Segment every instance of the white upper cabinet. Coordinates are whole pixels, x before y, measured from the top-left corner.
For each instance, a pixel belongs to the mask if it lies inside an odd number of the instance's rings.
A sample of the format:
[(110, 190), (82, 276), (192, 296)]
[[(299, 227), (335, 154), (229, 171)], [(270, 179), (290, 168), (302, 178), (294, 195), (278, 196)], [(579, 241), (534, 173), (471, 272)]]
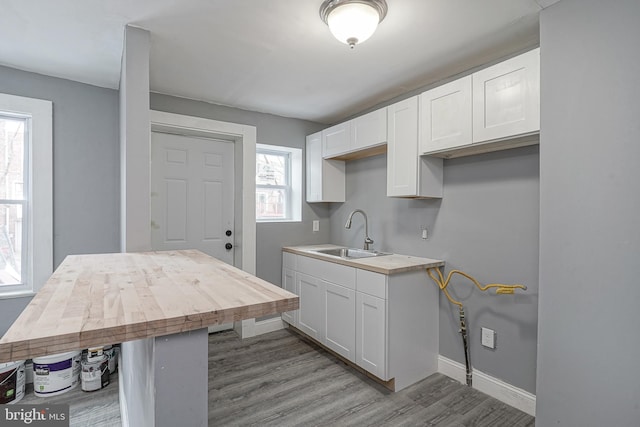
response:
[(352, 120), (350, 128), (351, 132), (351, 145), (350, 150), (355, 151), (385, 144), (387, 140), (387, 120), (386, 107), (358, 117)]
[(331, 158), (343, 153), (350, 151), (350, 139), (351, 135), (350, 128), (351, 122), (345, 122), (323, 130), (322, 133), (322, 152), (324, 158)]
[(420, 95), (420, 152), (424, 153), (471, 144), (472, 140), (472, 76), (467, 76), (430, 90)]
[(382, 108), (351, 120), (331, 127), (322, 131), (322, 136), (323, 158), (328, 159), (351, 160), (384, 153), (384, 151), (387, 135), (387, 125), (386, 108)]
[(388, 125), (387, 136), (387, 197), (434, 198), (442, 197), (442, 159), (418, 156), (418, 97), (415, 96), (387, 107), (387, 121)]
[(540, 131), (540, 92), (539, 88), (540, 72), (540, 52), (538, 48), (480, 71), (473, 74), (473, 142), (480, 142), (510, 137)]
[(322, 143), (321, 132), (306, 136), (306, 199), (308, 203), (319, 202), (345, 202), (345, 166), (344, 161), (334, 160), (324, 160), (322, 154)]
[(418, 155), (417, 151), (418, 139), (418, 100), (416, 96), (400, 102), (388, 107), (388, 136), (387, 159), (387, 196), (404, 196), (417, 193), (417, 175)]
[(534, 135), (540, 131), (539, 58), (538, 48), (465, 77), (427, 91), (420, 95), (420, 154), (428, 154), (447, 158), (475, 154), (533, 144), (539, 141)]

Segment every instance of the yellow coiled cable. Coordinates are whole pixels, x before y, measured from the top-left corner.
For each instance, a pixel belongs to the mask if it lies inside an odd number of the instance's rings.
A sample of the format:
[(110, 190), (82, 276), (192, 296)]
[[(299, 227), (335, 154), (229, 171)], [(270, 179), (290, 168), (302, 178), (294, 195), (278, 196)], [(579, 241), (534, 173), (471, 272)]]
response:
[[(427, 272), (430, 277), (439, 287), (443, 292), (449, 301), (449, 302), (462, 308), (462, 303), (452, 298), (446, 288), (449, 284), (451, 279), (454, 274), (458, 274), (464, 276), (472, 282), (483, 292), (496, 287), (496, 294), (513, 294), (516, 289), (522, 289), (526, 291), (527, 287), (521, 284), (508, 285), (502, 284), (490, 284), (483, 286), (473, 277), (459, 270), (451, 270), (447, 276), (446, 281), (443, 275), (439, 268), (428, 268)], [(438, 277), (433, 274), (433, 270), (437, 271)]]

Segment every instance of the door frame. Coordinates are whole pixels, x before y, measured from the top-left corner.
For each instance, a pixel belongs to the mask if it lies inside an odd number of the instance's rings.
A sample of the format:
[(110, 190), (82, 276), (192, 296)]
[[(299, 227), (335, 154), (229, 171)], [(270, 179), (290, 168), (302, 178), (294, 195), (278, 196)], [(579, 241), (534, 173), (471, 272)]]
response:
[[(234, 210), (236, 218), (239, 214), (242, 219), (240, 224), (235, 224), (234, 252), (234, 263), (236, 267), (254, 275), (256, 271), (256, 232), (255, 209), (255, 172), (256, 150), (256, 127), (252, 126), (158, 111), (150, 110), (150, 132), (159, 132), (226, 140), (234, 143)], [(150, 164), (151, 140), (151, 134), (149, 134), (149, 146), (147, 164)], [(139, 196), (147, 198), (147, 205), (150, 206), (150, 194)], [(148, 222), (148, 236), (151, 234), (150, 222)]]

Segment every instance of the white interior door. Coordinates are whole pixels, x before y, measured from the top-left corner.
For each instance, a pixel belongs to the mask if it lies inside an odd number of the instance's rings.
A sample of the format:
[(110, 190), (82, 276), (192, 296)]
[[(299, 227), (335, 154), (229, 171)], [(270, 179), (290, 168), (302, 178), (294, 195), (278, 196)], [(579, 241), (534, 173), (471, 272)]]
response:
[(233, 266), (234, 220), (234, 176), (233, 163), (234, 147), (232, 142), (153, 132), (152, 136), (151, 171), (151, 237), (152, 249), (157, 250), (186, 249), (198, 249)]
[[(230, 142), (171, 134), (152, 132), (151, 151), (151, 242), (153, 250), (197, 249), (229, 264), (234, 265), (234, 144)], [(232, 324), (210, 326), (210, 332), (232, 328)]]

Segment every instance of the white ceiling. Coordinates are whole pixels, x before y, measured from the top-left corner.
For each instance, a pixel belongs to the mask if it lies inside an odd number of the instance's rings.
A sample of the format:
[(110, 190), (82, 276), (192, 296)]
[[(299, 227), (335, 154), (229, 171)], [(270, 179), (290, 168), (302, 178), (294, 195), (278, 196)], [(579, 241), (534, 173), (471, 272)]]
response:
[(110, 88), (118, 88), (124, 25), (130, 24), (147, 29), (151, 34), (150, 73), (151, 91), (169, 94), (257, 111), (327, 123), (332, 123), (401, 94), (537, 44), (539, 39), (538, 14), (542, 7), (555, 2), (547, 0), (388, 0), (388, 15), (370, 39), (352, 50), (334, 39), (318, 14), (320, 0), (1, 0), (0, 27), (0, 64), (7, 66)]

